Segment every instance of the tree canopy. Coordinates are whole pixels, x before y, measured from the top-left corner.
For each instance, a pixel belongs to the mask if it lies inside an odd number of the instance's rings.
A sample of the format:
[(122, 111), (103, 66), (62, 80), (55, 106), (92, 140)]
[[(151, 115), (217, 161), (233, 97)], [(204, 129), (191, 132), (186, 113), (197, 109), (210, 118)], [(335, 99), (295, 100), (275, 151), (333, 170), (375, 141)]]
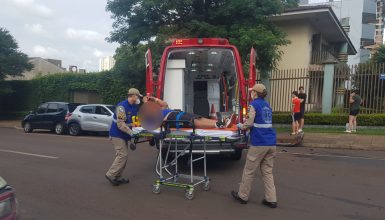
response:
[(27, 55), (23, 53), (18, 50), (18, 44), (9, 32), (5, 28), (0, 28), (0, 80), (3, 80), (7, 75), (12, 76), (17, 76), (26, 70), (31, 70), (33, 67), (33, 65), (29, 63)]
[(163, 44), (166, 40), (174, 38), (201, 37), (217, 37), (228, 38), (232, 44), (236, 45), (242, 56), (246, 62), (247, 56), (251, 47), (257, 48), (258, 58), (257, 67), (262, 71), (270, 70), (274, 68), (279, 60), (281, 53), (278, 48), (289, 43), (285, 38), (285, 34), (273, 25), (268, 18), (269, 16), (281, 13), (285, 7), (292, 7), (297, 5), (298, 0), (108, 0), (106, 9), (111, 12), (114, 20), (113, 29), (108, 40), (112, 42), (117, 42), (126, 45), (135, 46), (144, 41), (150, 42), (155, 40), (158, 44)]
[(373, 55), (371, 59), (372, 62), (379, 63), (385, 63), (385, 47), (384, 45), (380, 45), (382, 46), (378, 47), (376, 51)]

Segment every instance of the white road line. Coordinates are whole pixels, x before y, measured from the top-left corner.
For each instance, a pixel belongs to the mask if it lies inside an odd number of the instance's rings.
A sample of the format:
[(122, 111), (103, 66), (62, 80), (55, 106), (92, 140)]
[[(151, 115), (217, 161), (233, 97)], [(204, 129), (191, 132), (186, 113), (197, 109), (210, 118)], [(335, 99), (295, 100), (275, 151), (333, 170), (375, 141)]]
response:
[(107, 137), (95, 137), (79, 136), (62, 135), (51, 134), (37, 133), (24, 133), (24, 135), (41, 136), (46, 136), (62, 138), (80, 139), (97, 140), (104, 140), (109, 141), (109, 138)]
[(385, 161), (385, 158), (375, 158), (369, 157), (355, 156), (337, 155), (318, 154), (302, 153), (297, 153), (283, 152), (279, 152), (277, 153), (286, 154), (298, 155), (307, 156), (324, 157), (344, 158), (355, 159), (372, 160), (374, 160)]
[(30, 156), (39, 157), (51, 159), (58, 159), (59, 157), (50, 156), (37, 154), (28, 153), (24, 152), (14, 151), (10, 150), (0, 149), (0, 152), (4, 152), (18, 154)]

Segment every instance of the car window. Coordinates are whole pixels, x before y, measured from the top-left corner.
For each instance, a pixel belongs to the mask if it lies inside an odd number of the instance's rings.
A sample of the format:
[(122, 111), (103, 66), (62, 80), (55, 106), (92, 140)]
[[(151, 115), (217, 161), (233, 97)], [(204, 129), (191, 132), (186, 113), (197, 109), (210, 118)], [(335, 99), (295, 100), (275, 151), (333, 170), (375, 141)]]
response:
[(111, 115), (111, 114), (107, 109), (102, 106), (96, 106), (95, 113), (95, 114), (106, 115)]
[(41, 105), (40, 105), (37, 110), (36, 113), (38, 114), (42, 114), (46, 112), (48, 105), (49, 104), (45, 103)]
[(81, 104), (75, 103), (70, 103), (69, 102), (68, 107), (69, 112), (73, 112), (76, 108), (76, 107), (80, 105)]
[(109, 106), (105, 106), (113, 112), (115, 112), (116, 106), (111, 105), (107, 105)]
[(80, 112), (85, 113), (92, 114), (94, 111), (94, 106), (83, 106), (85, 107), (81, 107)]
[(50, 103), (48, 106), (47, 111), (47, 113), (54, 113), (58, 112), (58, 104), (54, 103)]
[(62, 104), (59, 104), (58, 107), (59, 108), (58, 111), (61, 112), (65, 110), (66, 110), (66, 106)]

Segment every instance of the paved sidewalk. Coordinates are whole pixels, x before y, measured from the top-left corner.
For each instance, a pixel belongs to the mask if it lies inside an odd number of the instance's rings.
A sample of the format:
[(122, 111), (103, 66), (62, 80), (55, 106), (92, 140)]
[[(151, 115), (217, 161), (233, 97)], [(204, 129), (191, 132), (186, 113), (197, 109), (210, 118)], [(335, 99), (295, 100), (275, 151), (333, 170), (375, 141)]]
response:
[[(315, 148), (324, 148), (345, 149), (368, 150), (385, 150), (385, 136), (375, 135), (370, 135), (348, 134), (344, 133), (338, 134), (312, 133), (305, 133), (302, 142), (298, 146), (304, 147)], [(290, 143), (295, 143), (297, 136), (291, 136), (287, 133), (279, 133), (277, 138), (277, 142), (284, 145)], [(0, 127), (9, 127), (19, 129), (21, 129), (21, 125), (20, 121), (10, 120), (0, 120)]]

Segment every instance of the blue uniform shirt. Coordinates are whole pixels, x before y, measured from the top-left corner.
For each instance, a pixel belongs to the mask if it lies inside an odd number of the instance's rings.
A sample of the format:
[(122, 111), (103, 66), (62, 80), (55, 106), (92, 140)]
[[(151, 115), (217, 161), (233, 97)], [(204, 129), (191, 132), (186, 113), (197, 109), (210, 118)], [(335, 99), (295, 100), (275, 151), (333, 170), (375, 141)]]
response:
[[(126, 119), (125, 123), (127, 124), (131, 124), (132, 122), (132, 116), (137, 116), (138, 110), (138, 106), (135, 104), (130, 104), (128, 101), (128, 99), (117, 104), (117, 112), (118, 110), (118, 106), (123, 106), (125, 111)], [(125, 132), (122, 131), (118, 128), (117, 123), (117, 116), (115, 111), (113, 118), (114, 119), (111, 126), (109, 133), (110, 136), (113, 137), (120, 138), (126, 141), (130, 140), (131, 138), (131, 136)]]
[(255, 109), (256, 115), (254, 119), (254, 124), (250, 132), (250, 140), (252, 146), (276, 146), (276, 131), (272, 127), (272, 110), (267, 102), (262, 98), (258, 98), (253, 100), (250, 105)]

